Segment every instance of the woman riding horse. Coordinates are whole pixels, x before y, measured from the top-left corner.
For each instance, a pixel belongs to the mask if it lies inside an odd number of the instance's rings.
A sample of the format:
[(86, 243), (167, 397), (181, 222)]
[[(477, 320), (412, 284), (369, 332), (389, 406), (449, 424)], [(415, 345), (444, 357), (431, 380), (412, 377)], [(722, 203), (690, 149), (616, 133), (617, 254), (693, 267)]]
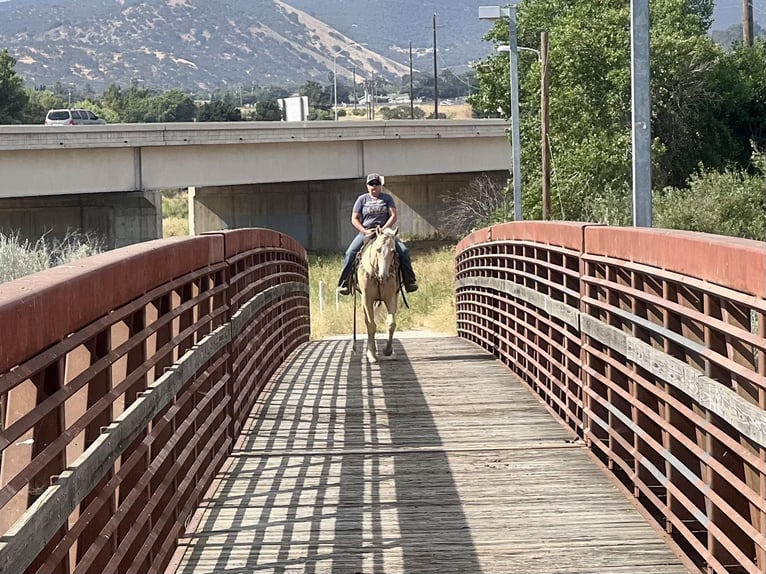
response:
[[(371, 236), (377, 227), (384, 229), (392, 228), (397, 219), (396, 205), (392, 196), (382, 191), (382, 175), (375, 173), (371, 173), (366, 177), (367, 193), (358, 196), (352, 210), (351, 223), (359, 232), (346, 250), (344, 264), (338, 284), (339, 294), (348, 295), (350, 291), (349, 283), (356, 258), (364, 242), (365, 237)], [(398, 254), (403, 278), (404, 287), (407, 292), (413, 292), (417, 290), (418, 286), (408, 250), (402, 241), (396, 238), (396, 250)]]

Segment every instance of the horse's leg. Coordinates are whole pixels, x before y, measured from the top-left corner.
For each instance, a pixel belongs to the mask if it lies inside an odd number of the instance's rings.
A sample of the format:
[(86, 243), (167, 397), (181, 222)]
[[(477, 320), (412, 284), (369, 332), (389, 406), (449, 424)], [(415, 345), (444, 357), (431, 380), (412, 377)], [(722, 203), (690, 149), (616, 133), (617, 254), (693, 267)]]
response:
[(389, 295), (385, 303), (388, 311), (387, 319), (386, 321), (388, 329), (388, 337), (386, 346), (384, 352), (384, 356), (390, 356), (393, 351), (392, 343), (393, 337), (396, 327), (396, 315), (398, 302), (396, 290), (393, 294)]
[(368, 362), (373, 363), (377, 363), (377, 352), (375, 342), (376, 325), (373, 302), (368, 295), (364, 301), (364, 317), (368, 335), (367, 354)]

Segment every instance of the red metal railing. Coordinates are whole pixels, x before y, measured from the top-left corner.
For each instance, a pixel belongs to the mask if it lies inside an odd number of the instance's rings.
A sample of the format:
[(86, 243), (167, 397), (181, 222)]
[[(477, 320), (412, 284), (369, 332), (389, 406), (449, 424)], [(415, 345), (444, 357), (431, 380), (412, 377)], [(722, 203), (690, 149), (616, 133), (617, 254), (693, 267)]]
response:
[(760, 242), (685, 232), (537, 222), (504, 224), (479, 231), (465, 238), (457, 248), (456, 299), (458, 334), (488, 349), (507, 364), (594, 453), (691, 559), (712, 573), (766, 572), (766, 360), (766, 245)]
[(0, 573), (160, 572), (171, 558), (179, 534), (229, 452), (262, 386), (290, 353), (309, 338), (308, 274), (306, 252), (293, 239), (272, 231), (248, 229), (181, 239), (160, 240), (117, 250), (0, 286), (0, 395), (2, 407), (0, 486)]

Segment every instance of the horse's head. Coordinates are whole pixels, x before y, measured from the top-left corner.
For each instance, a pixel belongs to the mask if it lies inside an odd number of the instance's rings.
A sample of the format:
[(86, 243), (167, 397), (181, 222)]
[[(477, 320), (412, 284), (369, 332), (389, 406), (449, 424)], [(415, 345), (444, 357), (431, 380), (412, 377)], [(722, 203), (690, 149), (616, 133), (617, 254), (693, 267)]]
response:
[(386, 279), (391, 271), (393, 259), (396, 249), (396, 237), (398, 232), (398, 228), (394, 229), (377, 227), (376, 230), (376, 238), (373, 244), (373, 249), (375, 253), (377, 276), (382, 279)]

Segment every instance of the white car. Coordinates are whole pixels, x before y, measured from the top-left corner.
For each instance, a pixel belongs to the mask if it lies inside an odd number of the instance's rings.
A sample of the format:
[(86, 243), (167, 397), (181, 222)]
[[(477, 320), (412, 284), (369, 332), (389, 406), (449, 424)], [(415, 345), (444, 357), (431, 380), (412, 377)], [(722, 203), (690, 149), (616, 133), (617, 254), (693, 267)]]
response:
[(44, 122), (46, 126), (92, 125), (102, 125), (107, 123), (104, 119), (97, 116), (89, 110), (83, 109), (54, 109), (48, 111)]

